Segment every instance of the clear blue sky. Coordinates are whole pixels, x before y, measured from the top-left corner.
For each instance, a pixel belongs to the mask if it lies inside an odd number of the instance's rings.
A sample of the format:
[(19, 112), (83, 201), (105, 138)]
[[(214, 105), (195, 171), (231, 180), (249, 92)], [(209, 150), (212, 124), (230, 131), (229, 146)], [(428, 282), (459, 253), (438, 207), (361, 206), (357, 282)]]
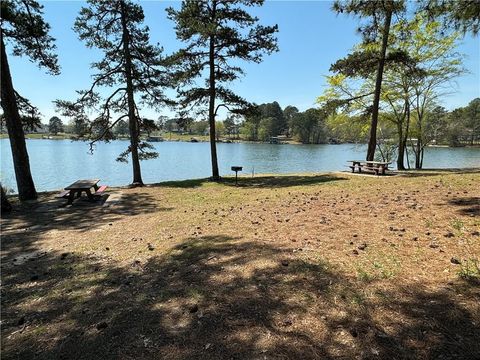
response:
[[(328, 75), (329, 66), (338, 59), (345, 56), (360, 39), (355, 32), (358, 22), (355, 18), (343, 15), (337, 15), (330, 10), (331, 1), (266, 1), (264, 7), (252, 10), (260, 19), (261, 23), (266, 25), (279, 24), (278, 40), (280, 51), (266, 58), (261, 64), (245, 64), (246, 76), (231, 85), (234, 90), (252, 102), (260, 103), (278, 101), (282, 107), (293, 105), (302, 110), (315, 106), (315, 98), (322, 93), (325, 86), (324, 75)], [(87, 49), (71, 28), (83, 1), (44, 1), (44, 16), (51, 26), (51, 35), (57, 39), (58, 54), (62, 72), (59, 76), (49, 76), (25, 59), (10, 56), (9, 59), (15, 88), (39, 108), (43, 115), (43, 122), (47, 123), (49, 118), (56, 114), (52, 101), (56, 99), (72, 100), (76, 98), (75, 90), (86, 89), (90, 84), (92, 71), (89, 67), (90, 63), (99, 59), (101, 55), (97, 50)], [(458, 50), (465, 55), (464, 65), (470, 73), (458, 79), (454, 93), (443, 98), (442, 105), (448, 109), (466, 105), (472, 99), (480, 96), (480, 40), (467, 34)], [(147, 24), (151, 31), (151, 40), (163, 46), (167, 54), (177, 49), (181, 44), (176, 40), (172, 22), (166, 18), (165, 8), (169, 6), (179, 7), (180, 2), (153, 1), (142, 1)], [(143, 115), (156, 119), (159, 114), (146, 110)], [(167, 110), (163, 115), (171, 115)]]

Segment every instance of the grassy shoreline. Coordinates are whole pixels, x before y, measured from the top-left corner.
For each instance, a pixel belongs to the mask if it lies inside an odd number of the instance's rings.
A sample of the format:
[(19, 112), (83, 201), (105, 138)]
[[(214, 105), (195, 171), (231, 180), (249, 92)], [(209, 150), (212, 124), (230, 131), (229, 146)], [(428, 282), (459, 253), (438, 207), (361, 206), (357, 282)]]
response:
[[(256, 178), (261, 178), (282, 179), (282, 177), (299, 176), (311, 177), (320, 176), (330, 176), (341, 175), (355, 176), (378, 177), (371, 174), (353, 174), (349, 171), (343, 171), (306, 172), (300, 173), (285, 173), (281, 174), (273, 173), (258, 173), (253, 177), (247, 173), (242, 173), (238, 175), (239, 182), (250, 181)], [(381, 178), (386, 179), (391, 179), (395, 176), (407, 177), (412, 176), (418, 176), (434, 174), (438, 175), (464, 172), (467, 173), (473, 173), (480, 172), (480, 168), (458, 168), (426, 169), (392, 170), (389, 176)], [(200, 184), (211, 183), (210, 178), (191, 178), (193, 179), (175, 180), (169, 180), (153, 183), (146, 183), (142, 188), (155, 187), (173, 187), (184, 188), (195, 187)], [(45, 196), (56, 195), (60, 189), (48, 190), (36, 191), (41, 199)], [(109, 190), (119, 191), (133, 188), (129, 184), (122, 184), (124, 185), (109, 186)], [(219, 184), (223, 183), (228, 184), (232, 183), (235, 179), (234, 175), (227, 175), (221, 177)], [(17, 202), (17, 193), (8, 192), (6, 197), (12, 201)], [(36, 202), (37, 200), (32, 201)]]
[(38, 202), (22, 205), (2, 221), (2, 349), (5, 357), (67, 358), (80, 353), (84, 358), (103, 357), (199, 359), (240, 358), (422, 358), (474, 358), (480, 351), (478, 342), (480, 321), (479, 296), (480, 169), (451, 171), (424, 171), (389, 177), (353, 176), (346, 173), (300, 174), (273, 176), (242, 177), (237, 187), (231, 177), (219, 184), (202, 179), (162, 183), (139, 188), (110, 188), (110, 199), (102, 207), (80, 200), (71, 207), (59, 207), (64, 200), (54, 199), (52, 193), (42, 193)]

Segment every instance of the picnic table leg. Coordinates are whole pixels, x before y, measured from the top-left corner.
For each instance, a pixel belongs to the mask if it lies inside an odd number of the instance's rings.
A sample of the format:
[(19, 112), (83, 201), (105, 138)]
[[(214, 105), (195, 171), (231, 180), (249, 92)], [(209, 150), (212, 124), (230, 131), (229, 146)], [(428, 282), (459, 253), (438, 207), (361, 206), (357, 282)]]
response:
[(75, 194), (76, 192), (72, 190), (70, 190), (70, 192), (68, 196), (67, 205), (72, 205), (74, 200)]
[(90, 190), (89, 188), (88, 190), (86, 190), (87, 197), (92, 201), (96, 199), (94, 197)]

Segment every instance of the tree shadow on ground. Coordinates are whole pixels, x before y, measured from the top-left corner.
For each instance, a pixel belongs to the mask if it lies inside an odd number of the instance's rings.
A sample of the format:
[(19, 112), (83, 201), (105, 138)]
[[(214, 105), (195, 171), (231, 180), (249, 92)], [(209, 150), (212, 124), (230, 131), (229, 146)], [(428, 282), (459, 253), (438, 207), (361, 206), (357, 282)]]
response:
[(462, 197), (460, 198), (454, 198), (449, 200), (448, 203), (449, 205), (453, 205), (461, 207), (456, 211), (463, 215), (472, 216), (480, 216), (480, 197)]
[[(134, 259), (131, 264), (121, 265), (97, 256), (84, 257), (51, 252), (33, 261), (3, 269), (2, 310), (2, 346), (4, 358), (61, 359), (297, 359), (363, 358), (368, 359), (433, 359), (474, 358), (480, 354), (478, 314), (464, 306), (465, 301), (479, 295), (479, 291), (461, 283), (439, 290), (430, 290), (418, 284), (405, 289), (396, 285), (388, 289), (377, 289), (377, 298), (366, 297), (366, 284), (339, 273), (333, 266), (320, 260), (296, 257), (273, 244), (220, 235), (188, 238), (166, 254), (154, 256), (144, 263)], [(32, 279), (32, 270), (38, 276)]]
[[(223, 177), (220, 182), (220, 184), (228, 186), (236, 186), (244, 188), (274, 188), (300, 186), (311, 185), (315, 185), (334, 181), (347, 180), (347, 178), (330, 174), (322, 174), (320, 175), (263, 175), (251, 177), (240, 176), (237, 182), (235, 181), (235, 177)], [(199, 187), (211, 181), (208, 177), (203, 179), (198, 179), (179, 181), (164, 182), (151, 185), (152, 186), (180, 188), (192, 188)]]
[(480, 173), (480, 168), (460, 168), (438, 169), (433, 168), (431, 169), (414, 169), (398, 171), (394, 171), (397, 175), (407, 177), (423, 177), (443, 175), (452, 174), (460, 174), (464, 175), (469, 174), (476, 174)]
[(2, 253), (11, 258), (24, 253), (29, 253), (36, 250), (35, 243), (44, 233), (66, 229), (84, 232), (110, 225), (115, 221), (128, 216), (134, 216), (146, 213), (169, 211), (173, 209), (163, 207), (151, 196), (145, 193), (125, 193), (109, 195), (118, 199), (111, 202), (90, 202), (83, 199), (77, 199), (72, 206), (64, 207), (66, 199), (59, 199), (48, 193), (42, 194), (38, 201), (27, 203), (17, 203), (12, 212), (2, 217), (1, 227), (2, 231)]

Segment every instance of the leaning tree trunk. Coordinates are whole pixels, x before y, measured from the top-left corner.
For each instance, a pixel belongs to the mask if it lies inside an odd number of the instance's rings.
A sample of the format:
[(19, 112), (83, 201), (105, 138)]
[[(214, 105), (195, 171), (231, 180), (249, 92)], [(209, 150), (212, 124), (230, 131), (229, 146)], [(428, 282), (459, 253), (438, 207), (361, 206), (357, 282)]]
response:
[(398, 146), (397, 167), (398, 170), (405, 170), (404, 161), (405, 148), (403, 138), (404, 140), (403, 131), (403, 124), (399, 122), (397, 124), (398, 140), (399, 138)]
[(408, 136), (410, 129), (410, 119), (411, 115), (410, 110), (410, 105), (408, 102), (406, 109), (406, 121), (405, 132), (404, 136), (403, 141), (405, 152), (407, 164), (408, 169), (410, 170), (410, 163), (408, 153), (408, 148), (407, 144)]
[(420, 139), (417, 139), (416, 146), (415, 154), (416, 158), (415, 159), (415, 168), (417, 169), (421, 169), (421, 154), (422, 144)]
[[(403, 116), (403, 119), (401, 123), (397, 123), (397, 127), (399, 142), (398, 146), (397, 169), (400, 170), (405, 170), (405, 154), (407, 151), (407, 140), (409, 129), (410, 113), (408, 99), (405, 103), (405, 112)], [(408, 161), (408, 152), (407, 154), (407, 163)]]
[(406, 153), (406, 157), (407, 167), (409, 171), (411, 169), (410, 164), (408, 152), (408, 148), (407, 146), (405, 147)]
[(130, 45), (130, 35), (127, 27), (125, 10), (123, 0), (121, 3), (121, 17), (123, 36), (123, 49), (125, 60), (125, 74), (127, 89), (127, 99), (129, 123), (130, 143), (130, 147), (132, 159), (133, 175), (133, 180), (132, 185), (138, 186), (142, 186), (143, 182), (141, 174), (140, 162), (139, 158), (138, 147), (140, 133), (138, 119), (135, 112), (135, 105), (132, 75), (132, 64), (129, 47)]
[(382, 39), (382, 45), (380, 57), (377, 70), (373, 104), (372, 111), (372, 118), (370, 132), (370, 137), (368, 147), (366, 161), (373, 161), (375, 156), (377, 127), (378, 120), (381, 89), (383, 75), (387, 48), (388, 44), (388, 39), (391, 22), (392, 14), (392, 9), (387, 9), (383, 28)]
[(424, 152), (425, 146), (422, 145), (420, 160), (420, 167), (418, 168), (422, 169), (423, 167)]
[(211, 156), (212, 172), (212, 178), (215, 182), (220, 180), (217, 155), (216, 142), (215, 117), (215, 99), (216, 95), (215, 80), (215, 73), (214, 50), (214, 37), (210, 36), (209, 63), (210, 72), (209, 77), (209, 87), (210, 91), (209, 98), (209, 115), (210, 137)]
[(12, 154), (19, 198), (21, 200), (29, 200), (36, 199), (37, 195), (30, 169), (29, 161), (22, 121), (21, 120), (18, 109), (7, 57), (3, 37), (1, 33), (1, 105), (3, 109), (6, 125), (8, 132)]
[(422, 167), (421, 152), (423, 148), (423, 132), (422, 125), (423, 117), (423, 113), (419, 112), (421, 113), (418, 113), (417, 126), (417, 141), (415, 147), (416, 148), (415, 153), (416, 157), (415, 162), (415, 169), (421, 169)]

